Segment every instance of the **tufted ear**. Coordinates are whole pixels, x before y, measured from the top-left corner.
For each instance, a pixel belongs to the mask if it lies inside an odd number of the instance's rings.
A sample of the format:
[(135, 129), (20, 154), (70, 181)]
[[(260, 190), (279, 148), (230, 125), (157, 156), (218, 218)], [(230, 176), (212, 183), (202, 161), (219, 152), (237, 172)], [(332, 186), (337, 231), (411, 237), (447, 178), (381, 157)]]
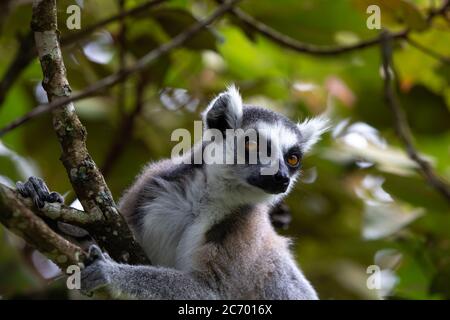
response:
[(235, 129), (240, 128), (242, 121), (242, 99), (237, 88), (233, 84), (227, 88), (226, 91), (221, 93), (213, 100), (211, 102), (203, 114), (203, 119), (206, 129), (217, 129), (224, 133), (226, 129)]
[(318, 117), (307, 119), (302, 122), (297, 124), (297, 126), (300, 131), (302, 138), (301, 144), (302, 150), (305, 153), (311, 150), (311, 149), (320, 139), (323, 133), (330, 129), (330, 123), (329, 119), (323, 116), (318, 116)]

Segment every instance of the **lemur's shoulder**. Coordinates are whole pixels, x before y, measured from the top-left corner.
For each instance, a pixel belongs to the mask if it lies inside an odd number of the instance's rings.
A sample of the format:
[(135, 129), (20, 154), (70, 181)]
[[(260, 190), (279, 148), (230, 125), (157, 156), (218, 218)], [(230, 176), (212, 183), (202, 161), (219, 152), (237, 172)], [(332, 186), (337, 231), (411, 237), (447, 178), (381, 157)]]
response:
[(169, 170), (174, 165), (170, 159), (165, 159), (160, 161), (150, 163), (145, 166), (137, 176), (134, 182), (131, 187), (126, 190), (119, 201), (119, 205), (121, 213), (126, 217), (130, 215), (135, 209), (136, 202), (139, 196), (140, 191), (144, 188), (147, 183), (160, 174), (165, 171)]
[(139, 208), (142, 202), (147, 202), (152, 200), (155, 196), (154, 191), (158, 189), (162, 190), (167, 187), (168, 184), (175, 186), (175, 184), (183, 183), (191, 177), (195, 172), (198, 166), (189, 164), (180, 163), (176, 163), (171, 159), (164, 159), (159, 161), (150, 163), (145, 166), (137, 176), (132, 186), (125, 191), (119, 202), (120, 211), (131, 225), (134, 225), (139, 217), (135, 216), (140, 212)]

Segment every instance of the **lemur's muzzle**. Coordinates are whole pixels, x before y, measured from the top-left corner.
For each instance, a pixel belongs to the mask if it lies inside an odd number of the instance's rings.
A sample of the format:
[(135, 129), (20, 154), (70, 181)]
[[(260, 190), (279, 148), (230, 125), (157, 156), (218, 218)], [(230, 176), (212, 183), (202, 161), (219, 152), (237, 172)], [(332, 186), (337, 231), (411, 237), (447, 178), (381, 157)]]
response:
[(290, 180), (288, 173), (280, 170), (273, 175), (259, 175), (255, 177), (251, 177), (247, 180), (249, 184), (258, 187), (268, 193), (273, 194), (283, 193), (287, 190), (289, 186)]

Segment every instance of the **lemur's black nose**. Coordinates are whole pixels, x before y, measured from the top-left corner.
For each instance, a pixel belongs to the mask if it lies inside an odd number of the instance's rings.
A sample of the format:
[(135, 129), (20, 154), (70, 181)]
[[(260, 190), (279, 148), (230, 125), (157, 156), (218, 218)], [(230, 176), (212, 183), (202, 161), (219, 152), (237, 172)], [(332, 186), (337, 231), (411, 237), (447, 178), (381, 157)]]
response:
[(287, 169), (282, 167), (277, 172), (272, 175), (266, 175), (260, 174), (251, 176), (247, 179), (248, 183), (252, 185), (260, 188), (270, 194), (277, 194), (286, 192), (289, 186), (290, 180), (289, 174), (287, 171)]
[(289, 183), (290, 179), (287, 173), (283, 172), (280, 169), (273, 177), (275, 183), (282, 186), (287, 186)]

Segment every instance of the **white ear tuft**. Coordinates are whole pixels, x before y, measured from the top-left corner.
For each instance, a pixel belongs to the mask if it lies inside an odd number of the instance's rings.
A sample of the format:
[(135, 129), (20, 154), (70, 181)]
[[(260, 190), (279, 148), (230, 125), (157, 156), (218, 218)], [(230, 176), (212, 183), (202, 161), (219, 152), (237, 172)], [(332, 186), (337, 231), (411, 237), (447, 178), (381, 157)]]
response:
[(323, 116), (318, 116), (318, 117), (307, 119), (302, 122), (297, 124), (298, 129), (299, 129), (302, 136), (302, 141), (301, 143), (302, 147), (302, 151), (305, 153), (311, 150), (311, 149), (320, 139), (322, 134), (329, 130), (331, 126), (330, 121), (327, 117)]
[(227, 90), (218, 95), (209, 105), (203, 114), (204, 122), (207, 128), (214, 128), (222, 131), (228, 128), (235, 129), (241, 127), (243, 108), (242, 99), (238, 90), (234, 85), (230, 85)]
[[(239, 119), (239, 123), (242, 119), (242, 112), (243, 105), (242, 98), (237, 87), (233, 84), (227, 87), (226, 95), (227, 93), (230, 97), (229, 106), (231, 110), (230, 114), (234, 116), (235, 119)], [(236, 127), (240, 127), (240, 124)]]

